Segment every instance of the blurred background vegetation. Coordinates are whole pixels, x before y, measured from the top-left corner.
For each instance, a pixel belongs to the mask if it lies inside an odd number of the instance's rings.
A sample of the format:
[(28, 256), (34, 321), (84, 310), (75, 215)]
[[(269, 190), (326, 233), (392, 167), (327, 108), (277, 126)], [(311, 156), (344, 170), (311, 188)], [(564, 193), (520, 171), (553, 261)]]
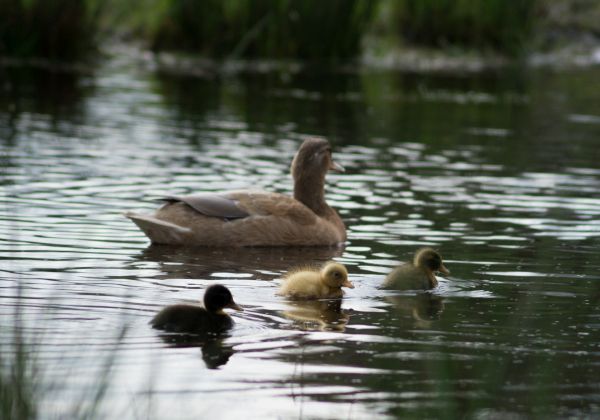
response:
[(99, 42), (101, 11), (98, 0), (0, 0), (0, 55), (16, 58), (23, 58), (36, 57), (69, 60), (78, 59), (95, 50)]
[(324, 2), (316, 0), (0, 0), (0, 56), (26, 58), (32, 57), (59, 60), (73, 60), (93, 56), (102, 42), (137, 41), (155, 51), (182, 51), (214, 58), (256, 58), (336, 60), (359, 56), (363, 51), (365, 38), (404, 45), (488, 51), (508, 56), (518, 56), (534, 48), (550, 48), (568, 39), (584, 34), (588, 37), (600, 38), (600, 2), (593, 0), (331, 0)]

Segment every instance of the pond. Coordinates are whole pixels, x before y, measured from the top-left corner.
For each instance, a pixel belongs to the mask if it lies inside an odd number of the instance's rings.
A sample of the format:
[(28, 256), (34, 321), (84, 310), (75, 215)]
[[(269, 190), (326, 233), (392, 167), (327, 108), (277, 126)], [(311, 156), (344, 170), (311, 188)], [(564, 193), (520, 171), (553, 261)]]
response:
[[(93, 70), (77, 71), (8, 67), (1, 70), (0, 143), (2, 162), (0, 228), (0, 344), (3, 377), (23, 344), (31, 373), (25, 382), (40, 418), (91, 417), (100, 418), (245, 418), (326, 418), (600, 416), (600, 111), (599, 66), (566, 70), (505, 68), (483, 73), (418, 74), (378, 69), (291, 67), (186, 75), (152, 69), (125, 55), (114, 55)], [(291, 193), (289, 165), (300, 142), (309, 135), (327, 137), (346, 173), (327, 175), (327, 201), (340, 212), (349, 230), (344, 248), (249, 249), (202, 249), (153, 246), (123, 212), (153, 210), (160, 195), (247, 188)], [(232, 314), (236, 325), (227, 335), (206, 342), (182, 341), (149, 328), (148, 321), (164, 305), (199, 300), (208, 284), (224, 283), (246, 311)], [(331, 259), (345, 263), (355, 287), (339, 302), (292, 303), (275, 294), (288, 268)], [(452, 274), (430, 293), (383, 291), (379, 287), (386, 274), (424, 245), (438, 248)]]

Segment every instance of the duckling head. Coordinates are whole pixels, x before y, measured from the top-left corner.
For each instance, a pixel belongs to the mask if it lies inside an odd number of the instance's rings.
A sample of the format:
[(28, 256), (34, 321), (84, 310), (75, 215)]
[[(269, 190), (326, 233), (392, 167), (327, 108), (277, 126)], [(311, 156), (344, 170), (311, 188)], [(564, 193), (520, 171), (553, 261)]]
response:
[(449, 270), (444, 266), (441, 255), (438, 252), (431, 248), (422, 248), (415, 253), (414, 261), (413, 263), (415, 266), (423, 268), (433, 272), (437, 271), (443, 274), (448, 275), (450, 274)]
[(331, 146), (327, 140), (320, 138), (309, 138), (302, 143), (292, 162), (291, 169), (292, 176), (295, 181), (309, 177), (319, 177), (324, 179), (326, 173), (330, 170), (340, 172), (344, 172), (344, 168), (333, 161)]
[(328, 287), (333, 288), (339, 288), (343, 287), (354, 288), (354, 286), (348, 279), (348, 273), (344, 265), (336, 262), (330, 262), (325, 264), (321, 271), (321, 277), (323, 281)]
[(239, 311), (243, 311), (243, 308), (236, 304), (233, 299), (232, 295), (228, 288), (220, 284), (216, 284), (208, 287), (206, 290), (204, 297), (204, 307), (210, 312), (216, 312), (220, 311), (224, 308), (231, 308)]

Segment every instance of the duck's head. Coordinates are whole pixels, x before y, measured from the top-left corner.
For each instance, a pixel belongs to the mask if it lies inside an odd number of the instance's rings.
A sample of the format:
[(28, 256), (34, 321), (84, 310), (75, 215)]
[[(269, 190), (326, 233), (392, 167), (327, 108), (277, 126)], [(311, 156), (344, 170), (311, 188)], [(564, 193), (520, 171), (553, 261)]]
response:
[(320, 138), (309, 138), (304, 141), (300, 147), (293, 160), (291, 166), (291, 170), (292, 176), (295, 181), (309, 177), (317, 177), (324, 178), (326, 173), (330, 170), (340, 172), (344, 172), (344, 168), (333, 161), (331, 146), (327, 140)]
[(328, 287), (333, 288), (339, 288), (343, 287), (354, 288), (354, 286), (348, 279), (348, 273), (344, 265), (336, 262), (327, 262), (321, 270), (321, 277), (323, 281)]
[(208, 287), (205, 292), (204, 299), (204, 307), (210, 312), (215, 312), (220, 311), (224, 308), (231, 308), (239, 311), (243, 311), (243, 308), (236, 304), (229, 289), (224, 286), (219, 284), (215, 284)]
[(414, 259), (414, 265), (428, 270), (432, 272), (439, 272), (446, 275), (450, 274), (449, 270), (444, 266), (441, 255), (438, 252), (431, 248), (423, 248), (418, 250), (415, 254)]

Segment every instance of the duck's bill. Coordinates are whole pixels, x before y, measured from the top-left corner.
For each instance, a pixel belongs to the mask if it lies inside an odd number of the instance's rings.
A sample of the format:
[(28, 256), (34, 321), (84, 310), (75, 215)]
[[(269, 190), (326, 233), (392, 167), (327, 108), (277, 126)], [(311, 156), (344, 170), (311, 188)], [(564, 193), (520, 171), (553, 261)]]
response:
[(346, 280), (343, 284), (342, 282), (342, 287), (345, 287), (353, 289), (355, 286), (348, 280)]
[(450, 271), (442, 264), (438, 271), (443, 274), (446, 275), (450, 275)]
[(230, 308), (239, 311), (244, 311), (244, 309), (240, 306), (234, 302), (229, 303), (231, 304), (226, 305), (226, 308)]
[(345, 172), (345, 169), (339, 164), (331, 160), (330, 164), (329, 169), (330, 170), (337, 172), (341, 172), (341, 173)]

